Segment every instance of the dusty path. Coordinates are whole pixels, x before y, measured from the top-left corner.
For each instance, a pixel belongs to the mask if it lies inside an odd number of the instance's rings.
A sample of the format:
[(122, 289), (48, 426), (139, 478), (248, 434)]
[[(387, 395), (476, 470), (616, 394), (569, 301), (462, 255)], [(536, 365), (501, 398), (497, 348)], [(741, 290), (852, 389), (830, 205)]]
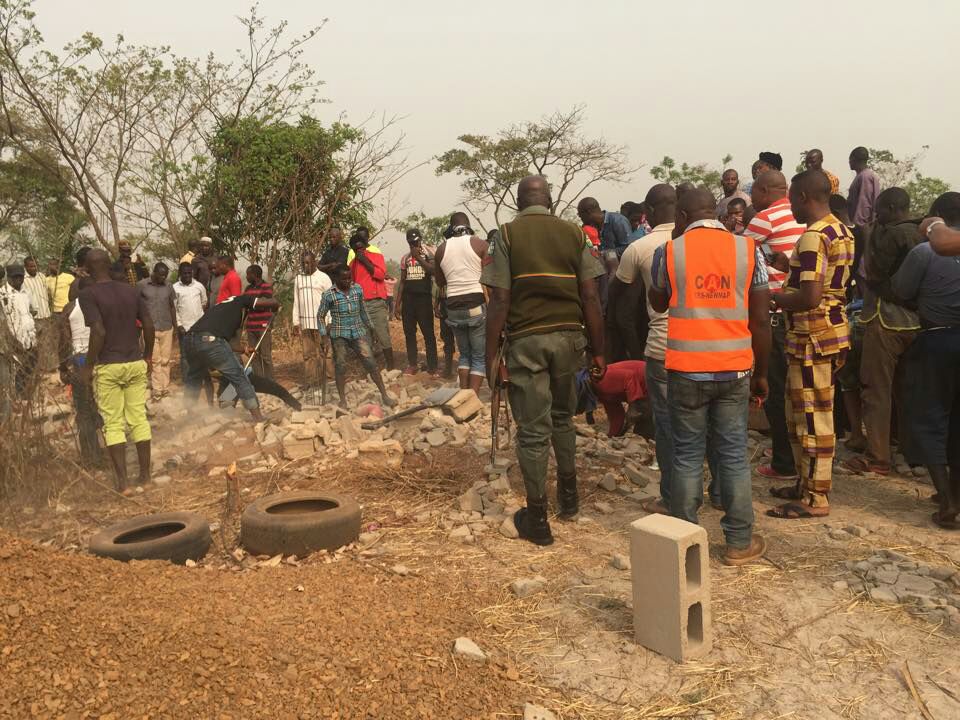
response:
[[(536, 702), (564, 718), (856, 718), (875, 720), (924, 718), (918, 700), (934, 720), (960, 718), (960, 635), (944, 604), (872, 600), (857, 562), (901, 563), (905, 574), (940, 573), (944, 597), (960, 597), (960, 539), (930, 525), (929, 484), (916, 478), (837, 477), (833, 515), (826, 521), (778, 521), (764, 517), (768, 482), (753, 482), (759, 529), (769, 540), (768, 562), (735, 570), (718, 563), (720, 513), (706, 506), (700, 517), (711, 538), (715, 649), (701, 660), (679, 666), (633, 644), (629, 573), (610, 566), (611, 555), (627, 552), (627, 525), (642, 514), (634, 499), (596, 487), (605, 473), (622, 471), (613, 460), (583, 451), (579, 455), (585, 509), (581, 523), (553, 525), (558, 542), (547, 550), (504, 538), (492, 526), (467, 545), (450, 537), (458, 497), (480, 476), (485, 459), (470, 443), (407, 453), (398, 468), (358, 459), (331, 462), (327, 456), (280, 463), (269, 471), (240, 471), (242, 502), (282, 488), (326, 488), (352, 493), (363, 503), (367, 543), (338, 554), (268, 568), (258, 559), (234, 560), (236, 517), (224, 516), (224, 483), (212, 460), (187, 460), (170, 472), (171, 481), (126, 500), (83, 478), (29, 513), (6, 508), (2, 523), (21, 537), (52, 546), (41, 548), (4, 536), (0, 540), (0, 717), (213, 717), (520, 718), (525, 702)], [(171, 508), (197, 510), (219, 526), (210, 556), (196, 569), (154, 563), (122, 565), (81, 555), (88, 534), (119, 517)], [(464, 664), (449, 652), (454, 638), (467, 635), (491, 655), (485, 665)], [(512, 580), (538, 575), (547, 580), (540, 590), (520, 599), (509, 590)], [(237, 423), (232, 443), (238, 454), (255, 447), (252, 428)], [(513, 499), (519, 503), (521, 484), (515, 467), (509, 475)], [(906, 661), (918, 694), (915, 698), (902, 679)], [(403, 577), (390, 570), (399, 563), (410, 571)]]

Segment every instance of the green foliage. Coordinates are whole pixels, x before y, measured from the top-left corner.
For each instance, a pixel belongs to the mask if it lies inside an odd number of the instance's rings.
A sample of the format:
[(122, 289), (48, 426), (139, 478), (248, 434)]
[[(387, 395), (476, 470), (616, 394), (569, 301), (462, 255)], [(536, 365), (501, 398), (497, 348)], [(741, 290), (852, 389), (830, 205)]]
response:
[(665, 156), (660, 163), (650, 169), (650, 175), (660, 183), (665, 183), (675, 186), (688, 182), (698, 187), (703, 187), (707, 189), (719, 198), (722, 193), (720, 186), (721, 177), (724, 170), (734, 157), (728, 154), (723, 157), (720, 163), (720, 167), (714, 167), (705, 162), (693, 164), (683, 163), (678, 167), (675, 160), (669, 156)]
[(869, 165), (879, 177), (882, 188), (901, 187), (908, 193), (911, 201), (911, 213), (918, 216), (926, 214), (936, 198), (950, 189), (949, 184), (940, 178), (924, 176), (919, 171), (919, 166), (929, 149), (929, 145), (923, 145), (919, 151), (899, 158), (887, 149), (868, 148), (870, 159)]
[(502, 211), (517, 209), (516, 186), (523, 177), (533, 174), (545, 175), (550, 182), (553, 202), (552, 213), (561, 215), (583, 195), (590, 186), (599, 181), (624, 182), (638, 169), (629, 165), (626, 148), (601, 139), (587, 138), (583, 132), (584, 106), (576, 106), (567, 112), (556, 112), (537, 121), (515, 124), (499, 131), (494, 137), (478, 134), (465, 134), (458, 137), (459, 142), (466, 146), (450, 149), (435, 158), (437, 175), (454, 174), (461, 178), (460, 184), (467, 209), (486, 230), (479, 215), (490, 210), (499, 224)]
[(342, 176), (337, 154), (362, 136), (362, 131), (341, 122), (325, 128), (316, 119), (303, 115), (297, 124), (248, 117), (220, 128), (210, 143), (212, 162), (204, 180), (196, 214), (204, 226), (212, 229), (221, 250), (246, 254), (250, 259), (267, 265), (273, 275), (281, 274), (300, 250), (307, 248), (322, 250), (322, 231), (332, 225), (353, 226), (366, 223), (369, 205), (355, 203), (354, 198), (362, 189), (360, 178)]
[(422, 235), (424, 243), (431, 246), (437, 246), (444, 240), (443, 233), (447, 228), (449, 223), (449, 215), (441, 216), (426, 216), (423, 211), (417, 211), (401, 219), (393, 220), (389, 225), (395, 230), (402, 233), (411, 228), (418, 228)]

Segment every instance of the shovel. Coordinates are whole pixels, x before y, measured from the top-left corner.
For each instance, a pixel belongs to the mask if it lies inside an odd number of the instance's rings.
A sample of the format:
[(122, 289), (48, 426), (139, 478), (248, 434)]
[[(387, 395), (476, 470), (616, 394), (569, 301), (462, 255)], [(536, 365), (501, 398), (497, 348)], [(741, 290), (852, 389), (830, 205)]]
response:
[(425, 397), (422, 403), (397, 413), (378, 420), (362, 423), (361, 427), (366, 430), (370, 430), (378, 428), (397, 419), (408, 416), (428, 408), (443, 406), (448, 403), (462, 391), (458, 388), (454, 387), (442, 387), (433, 391)]

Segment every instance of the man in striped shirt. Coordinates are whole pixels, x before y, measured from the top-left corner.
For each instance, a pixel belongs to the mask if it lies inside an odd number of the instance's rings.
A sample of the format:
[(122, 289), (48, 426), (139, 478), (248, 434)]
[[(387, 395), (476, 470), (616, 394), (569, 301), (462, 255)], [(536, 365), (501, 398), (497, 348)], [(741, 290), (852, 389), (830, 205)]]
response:
[[(806, 228), (795, 221), (787, 193), (787, 184), (784, 174), (775, 170), (766, 170), (758, 176), (751, 189), (751, 200), (756, 213), (743, 234), (754, 239), (767, 257), (770, 291), (775, 294), (781, 292), (789, 261), (797, 241)], [(787, 363), (784, 348), (786, 332), (781, 311), (770, 313), (772, 341), (768, 370), (769, 395), (763, 407), (769, 423), (773, 449), (771, 462), (758, 465), (757, 472), (766, 477), (783, 480), (796, 478), (796, 469), (786, 421), (785, 391), (787, 374)]]
[[(273, 380), (272, 347), (272, 330), (268, 327), (273, 314), (271, 309), (251, 309), (247, 314), (245, 325), (247, 343), (251, 351), (260, 343), (259, 347), (251, 364), (256, 374), (269, 379)], [(245, 273), (248, 285), (243, 294), (266, 299), (273, 299), (273, 289), (271, 284), (264, 281), (262, 268), (258, 265), (250, 265)]]

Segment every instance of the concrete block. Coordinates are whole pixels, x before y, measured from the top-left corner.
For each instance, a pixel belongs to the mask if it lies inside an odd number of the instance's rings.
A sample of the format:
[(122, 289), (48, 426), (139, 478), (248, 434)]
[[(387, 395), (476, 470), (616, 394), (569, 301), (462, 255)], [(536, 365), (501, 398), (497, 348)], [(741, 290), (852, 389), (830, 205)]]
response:
[(650, 515), (631, 523), (630, 534), (635, 639), (640, 645), (679, 662), (702, 656), (711, 650), (713, 640), (710, 595), (709, 560), (707, 532), (701, 527), (667, 515)]

